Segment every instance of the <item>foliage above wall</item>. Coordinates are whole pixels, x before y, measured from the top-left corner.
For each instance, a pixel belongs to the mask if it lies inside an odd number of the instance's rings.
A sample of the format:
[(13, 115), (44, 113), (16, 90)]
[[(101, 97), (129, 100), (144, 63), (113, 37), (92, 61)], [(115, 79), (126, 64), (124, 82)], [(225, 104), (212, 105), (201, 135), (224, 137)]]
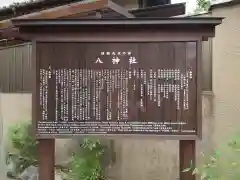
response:
[(197, 8), (195, 9), (195, 13), (206, 12), (208, 11), (211, 5), (211, 1), (213, 0), (197, 0)]

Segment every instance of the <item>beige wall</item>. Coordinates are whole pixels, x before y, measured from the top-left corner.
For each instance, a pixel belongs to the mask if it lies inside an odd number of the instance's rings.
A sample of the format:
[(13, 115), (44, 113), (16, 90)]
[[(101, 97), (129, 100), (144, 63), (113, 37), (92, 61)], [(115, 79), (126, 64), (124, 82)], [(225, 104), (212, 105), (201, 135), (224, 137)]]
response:
[[(31, 95), (27, 94), (18, 94), (4, 93), (0, 93), (0, 117), (3, 121), (3, 135), (5, 143), (7, 139), (7, 131), (9, 127), (9, 126), (13, 125), (22, 121), (29, 121), (32, 119), (31, 116), (31, 104), (32, 98), (31, 100)], [(7, 144), (6, 144), (7, 146), (9, 145)]]
[(214, 9), (211, 16), (216, 16), (225, 17), (222, 24), (216, 28), (216, 37), (213, 41), (213, 60), (212, 64), (213, 72), (213, 90), (215, 97), (214, 104), (215, 132), (213, 137), (217, 147), (224, 141), (222, 140), (228, 139), (231, 135), (237, 131), (240, 131), (239, 126), (240, 128), (240, 94), (239, 96), (240, 88), (240, 80), (239, 82), (240, 74), (240, 20), (240, 5), (236, 5), (236, 6)]
[(5, 164), (5, 159), (6, 153), (11, 147), (11, 146), (8, 140), (7, 131), (9, 127), (10, 126), (16, 123), (23, 121), (27, 121), (31, 120), (31, 95), (27, 94), (6, 94), (0, 93), (0, 122), (2, 123), (0, 126), (0, 139), (1, 137), (0, 144), (0, 179), (5, 179), (4, 174), (6, 174), (6, 170), (7, 168)]
[[(144, 179), (153, 180), (172, 180), (178, 178), (178, 141), (166, 141), (159, 139), (139, 139), (137, 138), (133, 139), (118, 139), (114, 141), (114, 149), (116, 156), (116, 162), (106, 170), (110, 179), (121, 180), (146, 180)], [(2, 93), (0, 96), (1, 114), (4, 125), (4, 133), (6, 134), (8, 126), (21, 121), (27, 121), (31, 119), (31, 94), (11, 94)], [(211, 134), (213, 132), (212, 127), (213, 120), (212, 119), (212, 94), (205, 92), (203, 95), (203, 111), (204, 127), (203, 129), (204, 133), (203, 142), (197, 144), (199, 151), (210, 148), (212, 143)], [(56, 163), (60, 163), (66, 161), (66, 155), (71, 153), (74, 149), (76, 142), (69, 140), (57, 140), (56, 147)], [(5, 141), (7, 138), (5, 134)]]

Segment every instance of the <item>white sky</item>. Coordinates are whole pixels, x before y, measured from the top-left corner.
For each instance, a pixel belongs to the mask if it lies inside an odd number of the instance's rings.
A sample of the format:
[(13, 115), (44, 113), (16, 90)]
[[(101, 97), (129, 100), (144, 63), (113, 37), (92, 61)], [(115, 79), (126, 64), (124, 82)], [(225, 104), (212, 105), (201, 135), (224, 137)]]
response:
[[(186, 2), (187, 4), (187, 12), (190, 12), (194, 10), (196, 5), (196, 0), (172, 0), (172, 3)], [(27, 0), (0, 0), (0, 7), (5, 6), (6, 6), (13, 3), (14, 2), (22, 2)]]
[(192, 12), (196, 7), (196, 0), (172, 0), (172, 3), (175, 3), (186, 2), (186, 12)]

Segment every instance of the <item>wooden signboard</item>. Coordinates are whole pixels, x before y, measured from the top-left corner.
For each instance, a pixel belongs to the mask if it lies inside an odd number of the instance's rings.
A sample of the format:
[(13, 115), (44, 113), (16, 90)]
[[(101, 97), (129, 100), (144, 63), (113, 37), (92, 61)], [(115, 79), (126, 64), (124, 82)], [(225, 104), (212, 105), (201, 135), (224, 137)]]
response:
[(197, 42), (164, 42), (142, 43), (137, 43), (37, 43), (37, 76), (37, 95), (40, 101), (38, 114), (37, 131), (37, 136), (68, 136), (86, 134), (121, 134), (170, 135), (197, 135), (198, 131), (197, 122)]
[(18, 27), (21, 37), (32, 41), (33, 45), (33, 100), (33, 124), (35, 125), (37, 138), (40, 138), (38, 146), (39, 164), (39, 180), (54, 180), (54, 138), (84, 135), (114, 135), (125, 136), (142, 135), (150, 137), (154, 136), (180, 140), (179, 156), (180, 160), (180, 180), (194, 180), (195, 176), (191, 172), (183, 174), (182, 169), (189, 167), (190, 160), (195, 166), (195, 140), (201, 136), (201, 42), (209, 37), (213, 37), (215, 26), (221, 23), (221, 18), (174, 18), (158, 19), (148, 19), (78, 20), (40, 20), (22, 19), (13, 20), (13, 24)]
[(221, 18), (172, 18), (170, 19), (154, 19), (80, 20), (14, 20), (15, 24), (25, 36), (34, 41), (34, 72), (35, 76), (34, 113), (37, 137), (43, 138), (68, 137), (82, 135), (155, 135), (178, 139), (196, 139), (201, 136), (201, 40), (214, 35), (214, 26), (221, 22)]

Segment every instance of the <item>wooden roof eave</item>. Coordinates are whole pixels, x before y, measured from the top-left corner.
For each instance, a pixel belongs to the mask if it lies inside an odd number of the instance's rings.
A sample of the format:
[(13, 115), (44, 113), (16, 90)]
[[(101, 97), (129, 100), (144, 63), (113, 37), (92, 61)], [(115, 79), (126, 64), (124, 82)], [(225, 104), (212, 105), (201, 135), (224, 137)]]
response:
[(135, 17), (162, 17), (160, 18), (167, 17), (171, 17), (185, 14), (186, 10), (186, 3), (176, 3), (172, 4), (169, 4), (156, 6), (143, 8), (132, 10), (128, 11), (133, 14), (134, 14)]
[[(171, 41), (176, 41), (177, 37), (181, 41), (187, 39), (184, 37), (189, 37), (188, 41), (193, 41), (196, 37), (206, 41), (206, 38), (213, 37), (215, 33), (215, 26), (221, 24), (223, 18), (215, 17), (199, 17), (197, 18), (149, 18), (105, 19), (87, 19), (83, 20), (69, 19), (62, 19), (48, 20), (40, 19), (36, 20), (32, 19), (21, 19), (13, 20), (14, 26), (19, 28), (19, 33), (24, 39), (30, 40), (55, 42), (67, 42), (71, 41), (76, 42), (100, 42), (104, 41), (113, 42), (118, 42), (131, 41), (144, 42), (150, 40), (142, 38), (143, 31), (151, 34), (151, 41), (159, 41), (159, 38), (170, 36)], [(105, 32), (113, 32), (113, 30), (118, 38), (117, 40), (112, 37), (112, 35)], [(128, 36), (124, 33), (126, 30), (130, 30)]]
[[(85, 1), (82, 1), (61, 6), (37, 12), (24, 15), (14, 18), (12, 19), (55, 19), (75, 15), (73, 14), (78, 14), (95, 11), (106, 8), (108, 8), (126, 17), (127, 18), (134, 18), (134, 15), (128, 12), (127, 10), (120, 6), (110, 0), (97, 0), (95, 1), (89, 0)], [(12, 24), (11, 19), (7, 19), (7, 20), (0, 21), (0, 29), (9, 28), (13, 27)]]

